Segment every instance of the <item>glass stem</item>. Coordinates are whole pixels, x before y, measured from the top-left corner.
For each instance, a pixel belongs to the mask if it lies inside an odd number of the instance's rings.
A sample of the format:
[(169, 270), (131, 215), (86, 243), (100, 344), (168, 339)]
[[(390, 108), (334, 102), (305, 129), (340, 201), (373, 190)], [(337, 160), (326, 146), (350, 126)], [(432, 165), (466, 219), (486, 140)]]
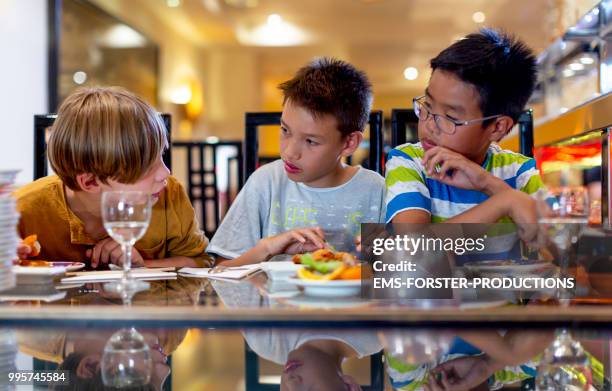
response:
[(124, 278), (128, 279), (129, 274), (131, 266), (132, 249), (132, 245), (128, 244), (122, 244), (122, 251), (125, 255), (125, 258), (123, 264)]

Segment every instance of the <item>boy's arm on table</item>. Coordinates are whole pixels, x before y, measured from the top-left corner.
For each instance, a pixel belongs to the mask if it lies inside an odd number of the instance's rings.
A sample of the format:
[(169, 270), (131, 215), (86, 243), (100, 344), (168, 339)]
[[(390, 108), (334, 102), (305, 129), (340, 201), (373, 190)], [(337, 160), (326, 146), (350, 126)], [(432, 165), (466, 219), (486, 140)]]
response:
[(227, 267), (238, 266), (257, 263), (269, 260), (273, 256), (281, 254), (295, 254), (317, 250), (325, 247), (324, 234), (321, 228), (317, 227), (308, 227), (295, 229), (282, 233), (278, 235), (261, 239), (255, 246), (236, 258), (230, 260), (221, 256), (216, 258), (215, 265), (222, 265)]
[[(494, 195), (482, 203), (462, 213), (444, 221), (444, 223), (494, 223), (503, 217), (508, 216), (512, 218), (516, 223), (534, 223), (538, 220), (536, 218), (535, 201), (527, 194), (513, 189), (500, 192)], [(431, 223), (430, 213), (421, 209), (411, 209), (397, 214), (392, 221), (394, 223)]]
[[(470, 209), (443, 222), (449, 224), (474, 223), (478, 223), (482, 224), (483, 233), (487, 231), (487, 224), (491, 224), (496, 222), (503, 217), (509, 216), (517, 226), (519, 237), (529, 243), (534, 244), (539, 241), (538, 235), (536, 202), (532, 197), (525, 193), (518, 190), (505, 190), (494, 195), (482, 203)], [(417, 209), (411, 209), (397, 214), (392, 221), (394, 223), (410, 223), (415, 224), (430, 223), (431, 220), (429, 212)], [(478, 234), (478, 232), (474, 232), (472, 226), (471, 235)]]

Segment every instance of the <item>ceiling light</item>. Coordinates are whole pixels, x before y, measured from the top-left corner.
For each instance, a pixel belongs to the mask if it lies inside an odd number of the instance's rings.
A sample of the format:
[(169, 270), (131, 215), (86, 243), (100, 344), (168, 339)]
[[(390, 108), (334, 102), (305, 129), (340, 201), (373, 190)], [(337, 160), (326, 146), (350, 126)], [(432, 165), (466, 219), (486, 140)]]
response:
[(87, 75), (85, 72), (81, 71), (78, 71), (74, 73), (73, 77), (73, 81), (77, 84), (82, 85), (80, 84), (84, 84), (87, 79)]
[(101, 46), (115, 48), (122, 48), (143, 47), (147, 45), (147, 39), (141, 34), (127, 25), (117, 24), (108, 29), (105, 33), (100, 36), (98, 40)]
[(576, 73), (572, 70), (570, 69), (566, 69), (562, 71), (563, 76), (566, 77), (570, 77), (574, 75)]
[(208, 136), (210, 137), (206, 137), (206, 139), (205, 139), (207, 143), (214, 144), (218, 143), (220, 141), (218, 137), (214, 136)]
[(585, 69), (584, 65), (580, 63), (570, 63), (568, 66), (569, 69), (573, 71), (580, 71)]
[(276, 14), (269, 15), (265, 24), (257, 26), (253, 28), (239, 25), (236, 29), (236, 36), (240, 43), (244, 45), (269, 46), (294, 46), (306, 43), (312, 39), (304, 30), (283, 20), (281, 16)]
[(192, 97), (192, 93), (191, 89), (188, 85), (184, 85), (177, 88), (171, 93), (170, 97), (170, 101), (175, 104), (183, 105), (189, 103)]
[(214, 14), (219, 14), (221, 11), (221, 6), (219, 2), (219, 0), (202, 0), (203, 2), (204, 7), (210, 12)]
[(268, 16), (267, 20), (267, 24), (272, 27), (278, 27), (282, 25), (283, 24), (283, 20), (281, 16), (277, 14), (272, 14)]
[(594, 63), (595, 61), (595, 59), (591, 57), (586, 56), (582, 56), (579, 61), (583, 64), (586, 65), (590, 65)]
[(486, 17), (484, 13), (480, 11), (478, 11), (472, 14), (472, 20), (476, 23), (484, 23), (486, 19)]
[(408, 80), (415, 80), (418, 76), (418, 70), (414, 67), (407, 67), (404, 71), (404, 78)]
[(180, 4), (180, 0), (166, 0), (166, 3), (168, 7), (170, 7), (174, 8), (179, 6)]

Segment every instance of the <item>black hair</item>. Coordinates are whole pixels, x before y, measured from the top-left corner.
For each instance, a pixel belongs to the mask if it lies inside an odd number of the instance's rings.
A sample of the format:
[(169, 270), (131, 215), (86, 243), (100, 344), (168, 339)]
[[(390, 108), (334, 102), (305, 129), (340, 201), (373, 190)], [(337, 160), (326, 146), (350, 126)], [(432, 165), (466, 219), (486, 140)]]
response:
[[(430, 61), (432, 71), (439, 69), (453, 74), (461, 80), (474, 86), (478, 91), (480, 98), (479, 106), (484, 117), (499, 114), (508, 115), (516, 123), (535, 87), (537, 74), (535, 56), (530, 48), (523, 42), (514, 36), (498, 30), (483, 27), (479, 32), (470, 34), (454, 43), (440, 53)], [(483, 126), (487, 125), (490, 121), (484, 121)]]
[(344, 135), (356, 131), (363, 131), (368, 121), (372, 102), (372, 96), (371, 85), (365, 73), (357, 69), (353, 65), (337, 59), (324, 57), (315, 60), (300, 69), (292, 79), (279, 85), (284, 95), (284, 104), (288, 100), (308, 110), (314, 115), (330, 114), (336, 118), (338, 130)]

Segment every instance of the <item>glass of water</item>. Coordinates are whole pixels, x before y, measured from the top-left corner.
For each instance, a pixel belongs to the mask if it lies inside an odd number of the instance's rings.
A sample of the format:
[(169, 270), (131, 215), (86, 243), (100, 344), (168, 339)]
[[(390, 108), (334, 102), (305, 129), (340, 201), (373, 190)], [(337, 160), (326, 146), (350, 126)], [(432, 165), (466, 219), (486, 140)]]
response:
[(150, 221), (152, 204), (150, 194), (138, 191), (112, 191), (103, 193), (101, 203), (103, 223), (106, 230), (110, 237), (120, 244), (124, 255), (123, 262), (123, 277), (119, 282), (106, 284), (105, 289), (118, 293), (129, 303), (133, 294), (139, 291), (148, 289), (148, 283), (134, 279), (130, 271), (132, 258), (132, 250), (135, 243), (146, 233)]
[(101, 372), (103, 384), (114, 389), (119, 388), (126, 388), (141, 387), (150, 384), (153, 366), (153, 362), (150, 349), (143, 336), (134, 328), (122, 329), (113, 334), (105, 345), (101, 363)]
[[(538, 223), (558, 255), (559, 277), (569, 276), (570, 259), (574, 248), (583, 230), (588, 225), (589, 211), (589, 204), (586, 189), (582, 187), (576, 187), (562, 186), (545, 204), (540, 197), (538, 204)], [(545, 351), (539, 367), (536, 382), (536, 391), (577, 390), (589, 390), (590, 382), (590, 369), (588, 360), (579, 342), (573, 339), (569, 330), (564, 328), (557, 330), (555, 340)], [(571, 292), (564, 289), (559, 289), (557, 295), (561, 305), (568, 305), (568, 300), (572, 297)]]
[[(538, 205), (538, 223), (557, 253), (560, 277), (567, 276), (569, 271), (572, 252), (584, 228), (587, 226), (589, 217), (589, 205), (587, 191), (582, 187), (574, 187), (564, 186), (559, 189), (554, 197), (549, 197), (548, 204), (540, 201)], [(560, 299), (565, 299), (569, 297), (560, 297)]]

